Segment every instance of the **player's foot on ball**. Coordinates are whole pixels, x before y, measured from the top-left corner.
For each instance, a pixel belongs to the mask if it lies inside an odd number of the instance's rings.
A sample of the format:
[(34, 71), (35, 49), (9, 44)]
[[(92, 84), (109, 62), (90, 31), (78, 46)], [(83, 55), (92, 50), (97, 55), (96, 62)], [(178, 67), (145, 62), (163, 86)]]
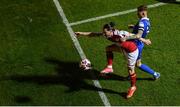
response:
[(156, 80), (160, 78), (160, 73), (156, 72), (157, 73), (153, 76), (154, 78), (154, 80)]
[(134, 87), (130, 87), (129, 89), (126, 97), (127, 99), (132, 97), (134, 93), (136, 90), (136, 86), (132, 86)]
[(103, 74), (113, 73), (113, 69), (111, 68), (106, 67), (105, 69), (100, 72)]

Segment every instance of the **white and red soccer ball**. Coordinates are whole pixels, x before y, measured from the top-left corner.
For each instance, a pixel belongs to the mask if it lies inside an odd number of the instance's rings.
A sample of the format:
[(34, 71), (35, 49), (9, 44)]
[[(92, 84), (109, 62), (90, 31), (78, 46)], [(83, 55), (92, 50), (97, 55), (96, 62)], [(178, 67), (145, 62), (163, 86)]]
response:
[(91, 62), (87, 59), (82, 59), (79, 65), (81, 69), (85, 70), (89, 70), (92, 69), (91, 64)]

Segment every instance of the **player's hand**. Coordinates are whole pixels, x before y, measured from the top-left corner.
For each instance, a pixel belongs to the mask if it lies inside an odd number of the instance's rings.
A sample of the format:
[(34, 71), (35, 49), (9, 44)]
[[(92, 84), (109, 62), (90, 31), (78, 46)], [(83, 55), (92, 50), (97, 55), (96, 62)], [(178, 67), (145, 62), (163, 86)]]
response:
[(80, 33), (82, 32), (75, 32), (75, 36), (77, 37), (82, 34)]
[(144, 43), (147, 45), (151, 45), (151, 40), (150, 39), (146, 39)]
[(149, 39), (140, 38), (138, 39), (147, 45), (151, 45), (151, 40)]
[(129, 24), (128, 27), (129, 29), (133, 29), (134, 27), (134, 25), (133, 24)]

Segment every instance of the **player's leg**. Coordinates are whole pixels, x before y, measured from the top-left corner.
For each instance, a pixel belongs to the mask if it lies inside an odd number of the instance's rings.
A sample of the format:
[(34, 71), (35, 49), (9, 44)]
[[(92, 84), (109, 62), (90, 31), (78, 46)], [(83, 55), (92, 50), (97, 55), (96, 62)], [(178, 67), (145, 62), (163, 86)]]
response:
[(128, 70), (131, 83), (131, 87), (129, 89), (126, 97), (128, 98), (132, 97), (134, 93), (136, 90), (136, 79), (135, 66), (138, 55), (138, 49), (135, 50), (135, 51), (131, 53), (127, 53), (126, 55), (128, 60)]
[(154, 77), (154, 79), (158, 79), (160, 77), (160, 73), (156, 72), (148, 66), (146, 64), (142, 64), (141, 61), (141, 59), (138, 59), (136, 65), (138, 68), (145, 72), (146, 72)]
[(142, 54), (143, 46), (138, 46), (139, 53), (138, 58), (136, 62), (136, 66), (143, 71), (153, 76), (155, 78), (153, 79), (158, 79), (160, 77), (160, 73), (156, 72), (148, 66), (146, 64), (142, 64), (141, 61)]
[(112, 65), (113, 63), (113, 52), (122, 52), (121, 47), (120, 47), (115, 44), (114, 44), (107, 46), (106, 49), (107, 65), (106, 68), (101, 71), (101, 73), (112, 73), (113, 71)]
[(128, 68), (129, 70), (128, 71), (130, 76), (131, 86), (128, 90), (126, 98), (128, 98), (132, 97), (134, 93), (136, 90), (136, 74), (134, 69), (130, 68)]

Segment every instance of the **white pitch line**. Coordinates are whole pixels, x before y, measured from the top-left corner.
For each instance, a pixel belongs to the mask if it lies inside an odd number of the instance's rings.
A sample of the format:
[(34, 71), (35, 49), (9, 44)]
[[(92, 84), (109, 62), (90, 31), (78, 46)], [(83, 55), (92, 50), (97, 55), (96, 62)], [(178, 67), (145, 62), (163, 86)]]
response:
[[(118, 16), (130, 13), (137, 11), (136, 7), (135, 9), (132, 9), (124, 11), (114, 13), (101, 16), (87, 19), (80, 21), (70, 23), (70, 27), (71, 26), (77, 25), (90, 22), (99, 20), (111, 17), (116, 16)], [(167, 4), (165, 3), (160, 3), (162, 2), (158, 3), (146, 6), (149, 8), (153, 8), (156, 7)]]
[[(82, 59), (86, 58), (86, 57), (80, 45), (78, 40), (77, 39), (74, 34), (74, 32), (69, 23), (66, 17), (60, 4), (58, 0), (53, 0), (54, 3), (59, 13), (59, 14), (61, 17), (63, 21), (66, 26), (68, 31), (75, 46), (81, 58)], [(107, 98), (107, 97), (103, 91), (101, 90), (102, 91), (98, 91), (99, 95), (101, 98), (101, 99), (103, 102), (105, 106), (111, 106), (111, 104), (110, 104), (108, 99)], [(102, 88), (98, 80), (93, 80), (94, 85), (99, 88), (102, 89)]]

